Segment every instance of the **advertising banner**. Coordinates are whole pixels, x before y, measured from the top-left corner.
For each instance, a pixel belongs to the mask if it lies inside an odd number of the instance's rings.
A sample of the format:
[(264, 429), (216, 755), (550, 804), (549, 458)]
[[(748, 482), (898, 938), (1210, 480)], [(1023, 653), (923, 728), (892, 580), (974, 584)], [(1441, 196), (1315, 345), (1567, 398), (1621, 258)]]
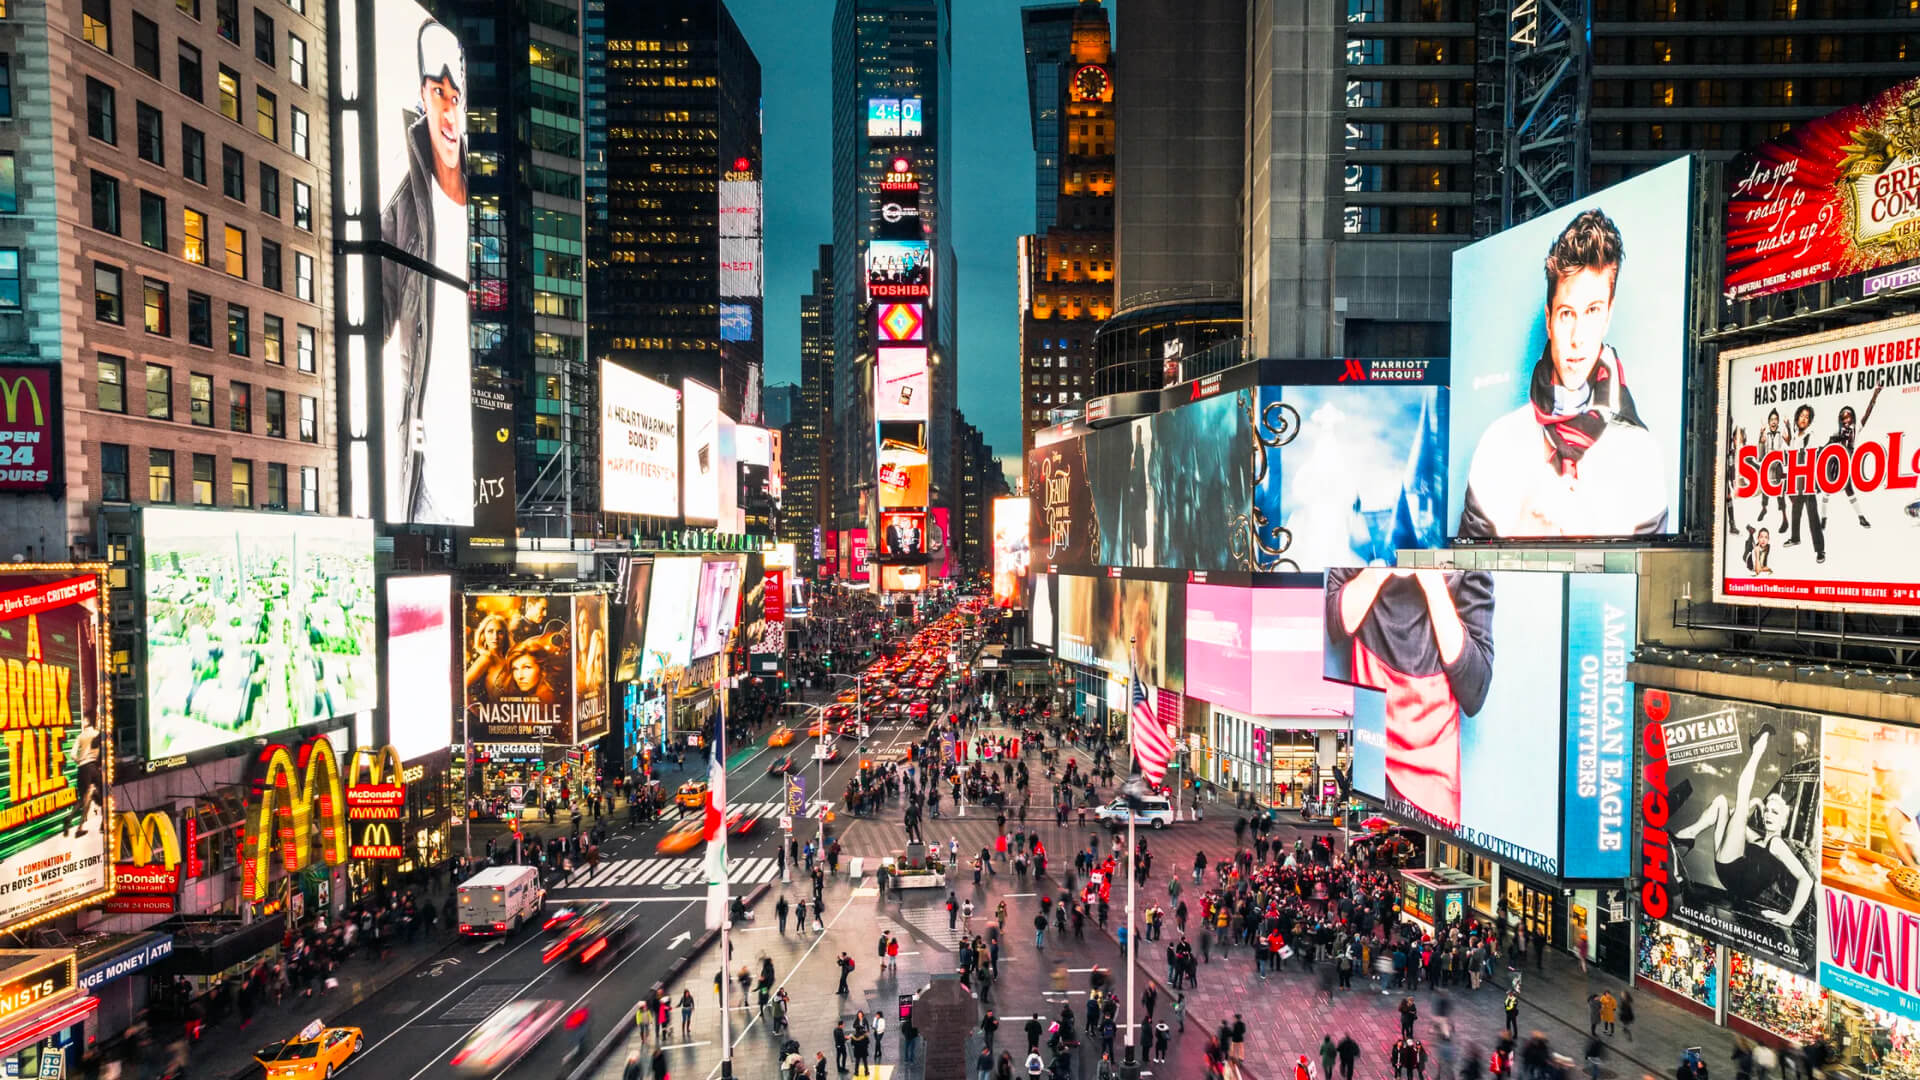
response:
[(924, 342), (925, 328), (924, 304), (911, 302), (889, 302), (872, 305), (875, 315), (875, 340), (880, 343)]
[(1820, 778), (1823, 790), (1820, 877), (1819, 983), (1854, 999), (1910, 1020), (1920, 1020), (1920, 986), (1914, 965), (1920, 943), (1913, 930), (1920, 917), (1920, 825), (1920, 729), (1863, 720), (1823, 716)]
[(680, 417), (678, 392), (671, 387), (603, 360), (600, 366), (601, 454), (601, 504), (604, 511), (666, 517), (679, 516)]
[(847, 576), (863, 581), (868, 575), (868, 531), (863, 528), (857, 528), (842, 534), (848, 538), (849, 548), (847, 566)]
[(1237, 713), (1260, 716), (1319, 717), (1350, 715), (1353, 707), (1353, 687), (1323, 679), (1324, 595), (1321, 588), (1254, 588), (1197, 584), (1186, 586), (1185, 694)]
[(720, 307), (719, 340), (724, 341), (736, 341), (745, 342), (754, 340), (754, 305), (743, 303), (722, 303)]
[(926, 541), (927, 515), (921, 511), (884, 511), (880, 514), (879, 547), (878, 555), (887, 559), (919, 557), (927, 554)]
[(900, 100), (892, 98), (873, 98), (868, 100), (867, 138), (891, 138), (900, 136)]
[(924, 567), (884, 565), (879, 568), (880, 572), (879, 588), (884, 592), (921, 592), (926, 588), (927, 575)]
[(1252, 390), (1242, 390), (1093, 432), (1084, 437), (1088, 482), (1099, 541), (1100, 565), (1208, 570), (1252, 569), (1247, 545), (1237, 531), (1244, 526), (1253, 491)]
[(1036, 573), (1032, 581), (1033, 593), (1030, 621), (1030, 637), (1034, 645), (1051, 651), (1055, 650), (1055, 606), (1053, 598), (1055, 591), (1055, 575), (1051, 573)]
[(752, 237), (761, 234), (761, 187), (759, 181), (743, 180), (720, 180), (718, 187), (719, 204), (718, 211), (718, 235), (724, 237)]
[(652, 559), (630, 558), (623, 559), (616, 595), (624, 610), (613, 680), (620, 683), (630, 683), (640, 678), (640, 664), (644, 643), (644, 632), (654, 564)]
[(572, 638), (573, 676), (573, 726), (569, 742), (576, 745), (596, 739), (608, 732), (610, 725), (610, 699), (608, 683), (607, 598), (605, 593), (585, 592), (571, 596), (574, 633)]
[(715, 441), (718, 465), (714, 473), (718, 491), (718, 528), (724, 532), (744, 532), (744, 526), (740, 509), (741, 476), (737, 446), (738, 423), (732, 418), (722, 413), (718, 415)]
[(531, 593), (467, 593), (464, 602), (465, 680), (464, 702), (467, 713), (467, 738), (474, 742), (532, 742), (549, 745), (569, 744), (573, 729), (574, 673), (571, 598), (565, 594)]
[(641, 681), (651, 681), (665, 674), (683, 669), (691, 662), (694, 618), (703, 561), (696, 557), (659, 557), (654, 560), (645, 627), (644, 647), (639, 675)]
[(1642, 911), (1797, 973), (1812, 974), (1816, 949), (1815, 846), (1821, 799), (1820, 718), (1814, 714), (1647, 688), (1640, 697), (1640, 871)]
[(186, 510), (149, 506), (141, 509), (142, 587), (146, 622), (146, 750), (149, 760), (160, 760), (372, 709), (378, 702), (379, 676), (375, 660), (375, 589), (372, 526), (370, 520), (241, 511)]
[[(381, 260), (381, 371), (384, 411), (385, 520), (394, 523), (472, 526), (474, 519), (474, 431), (468, 403), (472, 385), (467, 284), (470, 262), (467, 176), (467, 73), (462, 42), (414, 0), (384, 0), (369, 6), (371, 19), (360, 23), (372, 36), (375, 56), (370, 75), (378, 177), (379, 236), (390, 247), (437, 270), (445, 279), (424, 275), (396, 258)], [(347, 175), (358, 174), (359, 160), (347, 161)]]
[(868, 292), (871, 299), (926, 299), (930, 294), (931, 269), (928, 243), (924, 240), (875, 240), (868, 242)]
[(882, 181), (870, 223), (871, 234), (875, 239), (890, 240), (920, 240), (926, 235), (919, 208), (919, 184), (913, 180), (899, 181)]
[(1870, 100), (1807, 122), (1736, 158), (1727, 167), (1725, 298), (1735, 302), (1920, 259), (1920, 152), (1915, 151), (1920, 128), (1914, 105), (1920, 98), (1920, 80), (1909, 80), (1888, 88)]
[(10, 693), (0, 696), (0, 717), (4, 718), (6, 760), (0, 818), (0, 929), (11, 929), (58, 909), (104, 895), (109, 886), (107, 797), (111, 781), (111, 698), (105, 678), (106, 566), (88, 564), (49, 565), (16, 563), (0, 565), (0, 664), (9, 674)]
[(1034, 563), (1047, 566), (1084, 566), (1093, 564), (1099, 548), (1099, 532), (1087, 481), (1083, 441), (1074, 437), (1029, 451), (1026, 473), (1029, 496), (1033, 503), (1030, 525), (1030, 552)]
[(694, 625), (691, 642), (691, 655), (694, 660), (716, 654), (725, 649), (738, 615), (742, 571), (741, 560), (735, 557), (706, 559), (701, 566)]
[(1453, 252), (1449, 461), (1445, 493), (1452, 534), (1463, 538), (1597, 538), (1679, 533), (1687, 321), (1689, 213), (1693, 204), (1691, 158), (1680, 159)]
[(1448, 390), (1442, 386), (1365, 382), (1328, 385), (1261, 386), (1254, 435), (1257, 441), (1251, 534), (1253, 570), (1269, 572), (1319, 572), (1334, 566), (1390, 565), (1397, 550), (1435, 548), (1444, 545), (1447, 474)]
[(950, 510), (946, 507), (934, 507), (930, 512), (928, 539), (928, 549), (934, 560), (930, 567), (931, 573), (939, 579), (947, 579), (953, 576), (955, 554), (950, 526)]
[(462, 565), (510, 563), (514, 557), (516, 534), (516, 488), (513, 407), (510, 391), (503, 381), (481, 368), (474, 371), (471, 418), (474, 435), (474, 521), (472, 530), (457, 533), (457, 558)]
[(1723, 408), (1719, 417), (1721, 445), (1725, 447), (1716, 520), (1715, 595), (1716, 602), (1898, 614), (1920, 612), (1920, 569), (1911, 557), (1913, 527), (1920, 522), (1920, 317), (1907, 317), (1722, 354)]
[(719, 238), (720, 296), (731, 298), (756, 298), (762, 295), (761, 240), (758, 236), (724, 237)]
[(47, 493), (60, 486), (54, 469), (55, 457), (60, 446), (60, 404), (57, 394), (57, 368), (38, 365), (0, 365), (0, 493)]
[(1129, 675), (1129, 640), (1141, 680), (1155, 689), (1184, 691), (1185, 586), (1181, 583), (1061, 574), (1058, 579), (1058, 657), (1065, 661), (1095, 668), (1119, 679)]
[(929, 387), (928, 352), (924, 346), (904, 347), (883, 347), (876, 348), (874, 407), (876, 420), (924, 422), (928, 417)]
[(1627, 677), (1637, 626), (1637, 578), (1630, 574), (1572, 574), (1567, 577), (1565, 751), (1563, 875), (1570, 878), (1623, 878), (1630, 875), (1628, 805), (1632, 792), (1632, 684)]
[(929, 470), (925, 425), (894, 422), (879, 425), (878, 474), (878, 496), (880, 510), (925, 508), (929, 499)]
[(1360, 788), (1383, 801), (1391, 811), (1537, 871), (1559, 874), (1563, 689), (1562, 682), (1565, 575), (1556, 573), (1336, 568), (1326, 571), (1324, 677), (1386, 692), (1384, 772), (1380, 789)]
[(997, 607), (1019, 609), (1027, 607), (1025, 589), (1031, 570), (1029, 539), (1029, 500), (1025, 497), (1003, 497), (992, 500), (992, 533), (993, 557), (991, 597)]
[(682, 455), (681, 476), (684, 495), (682, 515), (689, 524), (718, 524), (720, 508), (719, 396), (713, 389), (692, 380), (685, 380), (682, 387)]
[(395, 747), (404, 762), (444, 749), (457, 740), (455, 707), (451, 675), (454, 658), (451, 578), (445, 575), (386, 577), (388, 645), (385, 701), (388, 723), (388, 743)]

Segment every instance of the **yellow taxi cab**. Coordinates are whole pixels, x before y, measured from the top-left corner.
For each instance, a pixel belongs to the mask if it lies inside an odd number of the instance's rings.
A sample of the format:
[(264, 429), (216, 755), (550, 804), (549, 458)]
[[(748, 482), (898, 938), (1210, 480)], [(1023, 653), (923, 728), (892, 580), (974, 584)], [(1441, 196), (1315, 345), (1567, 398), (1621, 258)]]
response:
[(692, 850), (703, 841), (705, 824), (703, 817), (695, 817), (682, 822), (673, 827), (657, 844), (657, 851), (662, 854), (682, 854)]
[(784, 726), (777, 728), (768, 736), (768, 747), (783, 747), (791, 745), (795, 738), (794, 729)]
[(262, 1065), (269, 1080), (306, 1080), (332, 1076), (360, 1047), (363, 1041), (362, 1029), (354, 1027), (325, 1027), (316, 1019), (292, 1039), (270, 1044), (257, 1051), (254, 1057)]
[(698, 809), (704, 807), (709, 784), (705, 781), (689, 781), (680, 786), (674, 800), (680, 805), (691, 809)]
[(815, 738), (827, 738), (834, 732), (832, 726), (828, 719), (822, 718), (814, 721), (808, 728), (808, 736)]
[(856, 700), (858, 696), (857, 690), (850, 688), (839, 691), (836, 696), (836, 701), (843, 703), (850, 703)]

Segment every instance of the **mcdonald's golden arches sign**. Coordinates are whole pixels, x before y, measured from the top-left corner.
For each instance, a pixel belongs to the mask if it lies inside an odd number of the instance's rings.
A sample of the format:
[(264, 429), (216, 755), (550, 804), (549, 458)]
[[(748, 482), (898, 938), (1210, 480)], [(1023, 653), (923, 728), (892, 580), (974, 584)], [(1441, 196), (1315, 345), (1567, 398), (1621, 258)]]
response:
[(59, 412), (55, 396), (57, 369), (45, 366), (22, 366), (0, 365), (0, 492), (19, 493), (49, 492), (58, 486), (54, 469)]
[[(350, 858), (400, 858), (381, 853), (357, 851), (352, 835), (352, 808), (355, 802), (342, 776), (339, 759), (328, 738), (317, 735), (295, 750), (283, 745), (267, 746), (257, 755), (250, 795), (250, 812), (242, 847), (243, 896), (252, 901), (267, 896), (271, 855), (278, 846), (283, 868), (292, 875), (310, 864), (317, 839), (322, 863), (335, 867)], [(381, 788), (401, 788), (397, 803), (404, 807), (404, 778), (397, 752), (389, 746), (376, 752), (366, 748), (355, 752), (346, 778), (357, 782), (364, 774), (370, 782), (359, 786), (359, 800), (371, 809), (388, 805), (390, 797)], [(395, 847), (390, 840), (376, 848)]]

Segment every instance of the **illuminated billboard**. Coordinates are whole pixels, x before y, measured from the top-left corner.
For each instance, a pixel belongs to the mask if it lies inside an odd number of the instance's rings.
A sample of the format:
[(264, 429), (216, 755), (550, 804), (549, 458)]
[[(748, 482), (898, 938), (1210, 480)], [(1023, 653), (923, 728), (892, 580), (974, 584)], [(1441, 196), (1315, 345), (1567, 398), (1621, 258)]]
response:
[(639, 678), (653, 568), (653, 560), (626, 556), (622, 559), (615, 595), (625, 610), (611, 680), (621, 683), (631, 683)]
[(928, 353), (925, 347), (882, 347), (876, 349), (874, 408), (875, 419), (881, 421), (924, 421), (928, 419), (929, 386)]
[(471, 421), (474, 434), (474, 522), (472, 530), (456, 535), (458, 561), (463, 565), (510, 562), (513, 557), (516, 523), (515, 449), (513, 435), (513, 404), (509, 388), (486, 368), (475, 369), (471, 398)]
[(743, 466), (753, 465), (770, 468), (774, 467), (772, 440), (773, 432), (764, 427), (747, 424), (737, 424), (735, 431), (735, 443), (738, 462)]
[(1235, 523), (1244, 520), (1254, 484), (1251, 423), (1254, 389), (1244, 389), (1095, 431), (1084, 437), (1085, 473), (1091, 500), (1091, 527), (1097, 538), (1101, 565), (1147, 568), (1156, 566), (1196, 570), (1251, 569), (1247, 545), (1236, 540)]
[(718, 524), (720, 510), (719, 397), (714, 390), (693, 380), (685, 380), (682, 387), (682, 457), (681, 474), (684, 494), (682, 515), (687, 522), (697, 524)]
[(910, 302), (888, 302), (874, 305), (875, 323), (875, 339), (882, 343), (923, 342), (925, 335), (925, 312), (923, 304)]
[(738, 614), (742, 573), (741, 560), (732, 557), (705, 560), (700, 568), (691, 641), (691, 658), (697, 659), (718, 653), (725, 649)]
[(992, 600), (998, 607), (1023, 609), (1026, 605), (1024, 594), (1031, 567), (1029, 536), (1030, 505), (1026, 497), (1003, 497), (992, 500)]
[(1896, 614), (1920, 612), (1920, 571), (1911, 557), (1920, 510), (1915, 491), (1920, 465), (1920, 397), (1910, 385), (1915, 358), (1920, 356), (1920, 317), (1907, 317), (1722, 353), (1721, 359), (1720, 472), (1715, 518), (1715, 600), (1723, 602)]
[(922, 98), (903, 98), (900, 104), (900, 136), (904, 138), (916, 138), (921, 136), (924, 130)]
[(1252, 588), (1195, 583), (1186, 586), (1185, 657), (1186, 694), (1238, 713), (1262, 716), (1328, 717), (1352, 715), (1353, 688), (1322, 678), (1324, 592), (1321, 588)]
[(759, 181), (737, 180), (721, 180), (718, 185), (718, 235), (722, 237), (751, 237), (761, 235), (761, 189)]
[(468, 738), (475, 742), (515, 742), (570, 746), (599, 737), (607, 731), (607, 686), (606, 597), (600, 593), (467, 593), (464, 606), (464, 693)]
[(926, 587), (927, 575), (924, 567), (912, 566), (882, 565), (880, 569), (879, 589), (886, 592), (920, 592)]
[(146, 752), (150, 760), (186, 754), (374, 708), (379, 695), (375, 651), (373, 525), (366, 519), (146, 507), (141, 510), (142, 587), (146, 621)]
[[(1920, 162), (1913, 143), (1920, 130), (1913, 111), (1920, 96), (1920, 79), (1909, 79), (1886, 89), (1872, 99), (1806, 122), (1734, 159), (1726, 166), (1725, 273), (1723, 288), (1726, 299), (1737, 301), (1920, 260)], [(1864, 294), (1910, 285), (1920, 278), (1910, 269), (1868, 278), (1862, 285)]]
[(1451, 442), (1446, 489), (1448, 521), (1461, 538), (1602, 538), (1679, 533), (1686, 356), (1690, 209), (1693, 204), (1691, 158), (1682, 158), (1453, 252), (1450, 418)]
[(879, 556), (890, 559), (922, 556), (928, 554), (927, 537), (927, 514), (922, 511), (884, 511), (880, 514), (879, 545)]
[(601, 504), (604, 511), (664, 517), (679, 516), (679, 392), (671, 387), (604, 360), (600, 364), (601, 460)]
[(754, 341), (754, 311), (751, 304), (721, 303), (720, 308), (719, 339), (723, 341)]
[(388, 642), (385, 703), (388, 719), (388, 743), (395, 747), (404, 762), (447, 748), (453, 742), (457, 713), (453, 695), (451, 671), (454, 662), (452, 584), (447, 575), (386, 577)]
[(1060, 574), (1057, 583), (1059, 591), (1055, 607), (1058, 639), (1057, 654), (1061, 660), (1097, 669), (1117, 679), (1129, 676), (1130, 660), (1147, 686), (1181, 692), (1185, 686), (1185, 585), (1175, 582)]
[(899, 179), (882, 179), (873, 206), (870, 221), (870, 236), (875, 239), (911, 241), (924, 239), (926, 234), (920, 208), (919, 185), (909, 172)]
[(931, 270), (929, 246), (925, 240), (875, 240), (868, 242), (868, 295), (874, 299), (927, 298), (930, 294)]
[(645, 622), (644, 650), (640, 659), (639, 679), (650, 682), (666, 673), (685, 668), (691, 660), (695, 609), (703, 561), (696, 557), (659, 557), (654, 561)]
[(901, 136), (901, 101), (895, 98), (869, 98), (868, 102), (867, 123), (867, 138), (892, 138)]
[(61, 486), (54, 466), (59, 448), (60, 403), (56, 395), (59, 368), (45, 365), (0, 365), (0, 493), (46, 493)]
[(741, 485), (737, 446), (737, 422), (723, 413), (718, 415), (716, 443), (718, 462), (716, 478), (718, 497), (718, 527), (725, 532), (743, 532), (744, 528), (739, 502)]
[(759, 298), (762, 294), (761, 240), (758, 236), (746, 237), (724, 237), (719, 238), (719, 296), (731, 298)]
[(579, 744), (599, 738), (608, 732), (610, 718), (608, 619), (608, 596), (599, 592), (581, 592), (572, 595), (573, 723), (572, 743)]
[(113, 763), (111, 689), (106, 677), (107, 568), (101, 564), (0, 564), (0, 667), (9, 673), (10, 694), (0, 696), (0, 714), (5, 716), (7, 758), (0, 812), (0, 928), (9, 929), (46, 918), (104, 895), (110, 884), (107, 844), (115, 826), (108, 818)]
[[(1676, 720), (1710, 704), (1715, 714), (1735, 713), (1743, 738), (1719, 764), (1720, 784), (1707, 789), (1733, 806), (1740, 794), (1730, 781), (1750, 758), (1760, 761), (1748, 796), (1769, 822), (1785, 818), (1784, 848), (1749, 844), (1734, 870), (1728, 892), (1751, 891), (1754, 903), (1732, 906), (1743, 948), (1750, 937), (1763, 946), (1799, 947), (1801, 959), (1813, 940), (1820, 984), (1909, 1021), (1920, 1020), (1920, 989), (1911, 978), (1912, 928), (1920, 907), (1911, 884), (1920, 867), (1920, 852), (1913, 843), (1916, 777), (1920, 777), (1920, 730), (1906, 725), (1816, 714), (1671, 694), (1671, 713)], [(1820, 897), (1796, 908), (1793, 887), (1813, 871), (1817, 856)], [(1685, 827), (1704, 807), (1697, 801), (1667, 814), (1671, 827)], [(1810, 767), (1804, 735), (1811, 724), (1818, 738), (1818, 768)], [(1791, 937), (1782, 931), (1783, 916), (1791, 916)], [(1654, 692), (1648, 691), (1647, 712), (1655, 711)], [(1770, 960), (1779, 948), (1756, 949)]]
[(877, 462), (879, 507), (883, 510), (921, 508), (927, 506), (929, 491), (929, 467), (924, 425), (894, 422), (880, 424)]

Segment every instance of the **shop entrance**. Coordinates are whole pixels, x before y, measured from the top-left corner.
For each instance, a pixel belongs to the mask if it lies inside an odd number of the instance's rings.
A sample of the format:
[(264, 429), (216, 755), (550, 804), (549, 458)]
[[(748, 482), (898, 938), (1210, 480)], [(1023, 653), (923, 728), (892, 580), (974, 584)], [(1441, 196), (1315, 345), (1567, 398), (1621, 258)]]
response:
[(1565, 913), (1558, 892), (1534, 885), (1508, 870), (1503, 875), (1508, 922), (1524, 928), (1529, 938), (1544, 937), (1548, 944), (1557, 948), (1567, 948), (1565, 929)]

